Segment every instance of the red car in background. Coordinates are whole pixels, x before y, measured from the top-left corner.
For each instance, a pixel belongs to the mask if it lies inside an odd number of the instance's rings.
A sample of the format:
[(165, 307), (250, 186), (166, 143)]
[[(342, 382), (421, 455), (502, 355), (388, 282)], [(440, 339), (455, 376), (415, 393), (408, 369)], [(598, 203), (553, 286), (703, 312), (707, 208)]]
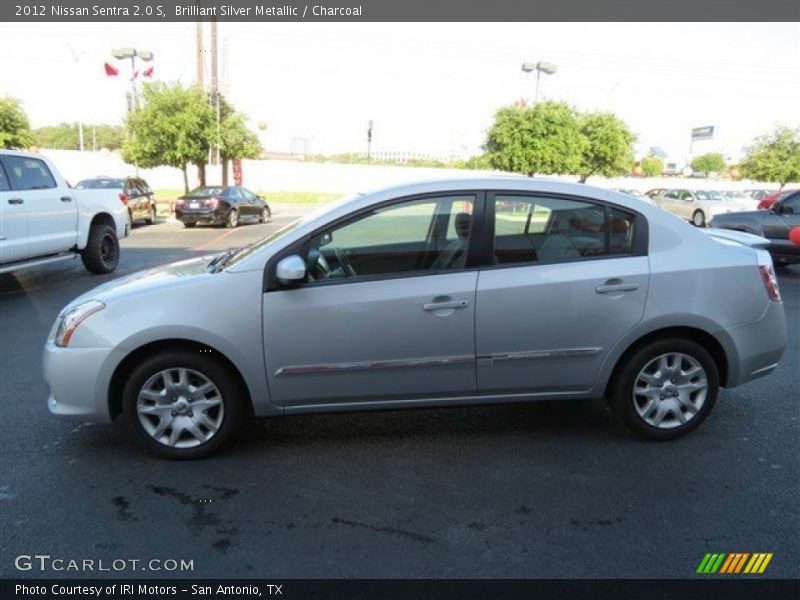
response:
[(758, 204), (757, 209), (769, 209), (775, 202), (779, 200), (785, 196), (799, 190), (791, 189), (789, 190), (782, 190), (774, 193), (761, 199)]

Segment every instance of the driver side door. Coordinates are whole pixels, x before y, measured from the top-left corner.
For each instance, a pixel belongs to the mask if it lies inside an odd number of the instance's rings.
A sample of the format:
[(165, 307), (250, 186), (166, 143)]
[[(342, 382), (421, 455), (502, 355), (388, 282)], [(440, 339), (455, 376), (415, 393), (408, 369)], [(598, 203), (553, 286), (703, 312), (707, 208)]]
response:
[[(400, 405), (476, 395), (475, 364), (475, 297), (478, 274), (458, 252), (468, 253), (471, 236), (463, 224), (470, 220), (479, 197), (476, 193), (401, 200), (320, 231), (304, 241), (296, 252), (308, 261), (309, 281), (295, 288), (274, 287), (265, 293), (263, 303), (264, 344), (268, 379), (273, 402), (291, 411), (345, 408), (395, 402)], [(451, 226), (456, 219), (462, 224), (459, 236)]]

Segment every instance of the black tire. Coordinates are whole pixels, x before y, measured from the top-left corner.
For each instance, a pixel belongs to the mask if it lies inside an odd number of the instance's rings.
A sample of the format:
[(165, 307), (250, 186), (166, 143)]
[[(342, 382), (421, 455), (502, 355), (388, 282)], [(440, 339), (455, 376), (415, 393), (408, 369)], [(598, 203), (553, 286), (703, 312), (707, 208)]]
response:
[(149, 225), (153, 225), (156, 221), (157, 211), (155, 206), (150, 206), (149, 211), (149, 217), (145, 219), (145, 222)]
[(260, 223), (266, 223), (270, 221), (271, 219), (271, 210), (269, 206), (265, 206), (262, 210), (261, 216), (259, 220)]
[(184, 227), (188, 228), (192, 228), (196, 226), (197, 224), (196, 222), (186, 221), (183, 222)]
[(129, 208), (128, 211), (128, 224), (129, 230), (132, 229), (134, 221), (132, 212)]
[(91, 226), (86, 246), (81, 253), (82, 261), (86, 269), (95, 274), (105, 274), (113, 272), (117, 267), (119, 260), (119, 243), (114, 228), (104, 223)]
[[(666, 338), (651, 342), (634, 352), (615, 373), (615, 378), (611, 385), (608, 401), (613, 411), (634, 433), (649, 439), (663, 441), (675, 439), (692, 431), (702, 423), (711, 411), (716, 401), (719, 389), (719, 374), (716, 364), (710, 354), (700, 344), (685, 338)], [(668, 353), (681, 353), (689, 356), (699, 363), (705, 372), (707, 383), (705, 399), (700, 409), (685, 423), (666, 429), (654, 426), (646, 422), (636, 409), (636, 402), (642, 399), (634, 397), (634, 387), (641, 371), (655, 358)], [(664, 385), (669, 386), (669, 382), (664, 381)], [(665, 396), (659, 396), (662, 401)]]
[[(243, 431), (243, 427), (250, 413), (245, 406), (247, 401), (240, 382), (212, 354), (202, 355), (198, 351), (180, 350), (167, 350), (146, 359), (133, 369), (123, 389), (122, 402), (122, 419), (135, 440), (150, 452), (167, 459), (187, 460), (203, 458), (216, 452)], [(184, 368), (200, 373), (217, 387), (222, 398), (224, 410), (221, 424), (215, 435), (205, 442), (190, 448), (178, 448), (167, 445), (153, 438), (143, 427), (137, 411), (137, 401), (140, 390), (151, 377), (161, 371), (173, 368)]]
[(706, 226), (706, 218), (704, 213), (702, 210), (698, 210), (693, 213), (692, 220), (692, 224), (696, 226), (702, 228)]
[(239, 223), (239, 212), (235, 209), (231, 209), (228, 214), (225, 222), (225, 226), (229, 228), (234, 228), (238, 227)]

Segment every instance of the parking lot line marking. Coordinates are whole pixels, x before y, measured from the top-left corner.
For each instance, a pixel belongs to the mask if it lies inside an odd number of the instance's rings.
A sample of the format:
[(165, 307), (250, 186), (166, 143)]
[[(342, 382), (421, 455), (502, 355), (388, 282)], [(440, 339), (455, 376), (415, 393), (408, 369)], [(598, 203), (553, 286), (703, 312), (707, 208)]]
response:
[(213, 238), (207, 242), (191, 249), (192, 251), (202, 250), (227, 237), (239, 230), (239, 228), (233, 228)]

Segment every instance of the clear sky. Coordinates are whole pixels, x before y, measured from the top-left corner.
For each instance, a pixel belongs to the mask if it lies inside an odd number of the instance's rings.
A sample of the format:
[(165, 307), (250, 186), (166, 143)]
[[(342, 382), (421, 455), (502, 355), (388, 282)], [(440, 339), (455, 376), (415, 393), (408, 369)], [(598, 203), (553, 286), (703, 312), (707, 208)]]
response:
[[(557, 64), (558, 73), (541, 78), (540, 98), (565, 100), (582, 110), (610, 110), (625, 120), (639, 137), (639, 154), (654, 144), (663, 147), (676, 158), (684, 158), (689, 151), (689, 130), (695, 126), (716, 125), (716, 140), (695, 143), (695, 154), (717, 150), (735, 158), (752, 138), (779, 123), (800, 127), (800, 24), (605, 23), (397, 24), (219, 23), (219, 34), (228, 96), (252, 121), (268, 123), (261, 140), (270, 150), (288, 150), (296, 137), (308, 138), (313, 152), (365, 151), (367, 120), (374, 120), (374, 148), (449, 154), (478, 153), (496, 108), (534, 94), (534, 76), (521, 73), (521, 62), (544, 60)], [(79, 120), (114, 123), (122, 121), (129, 67), (122, 64), (119, 79), (103, 75), (103, 61), (113, 62), (111, 47), (130, 46), (154, 51), (157, 79), (195, 81), (195, 25), (191, 23), (139, 24), (4, 24), (0, 25), (0, 94), (20, 98), (34, 126)]]

